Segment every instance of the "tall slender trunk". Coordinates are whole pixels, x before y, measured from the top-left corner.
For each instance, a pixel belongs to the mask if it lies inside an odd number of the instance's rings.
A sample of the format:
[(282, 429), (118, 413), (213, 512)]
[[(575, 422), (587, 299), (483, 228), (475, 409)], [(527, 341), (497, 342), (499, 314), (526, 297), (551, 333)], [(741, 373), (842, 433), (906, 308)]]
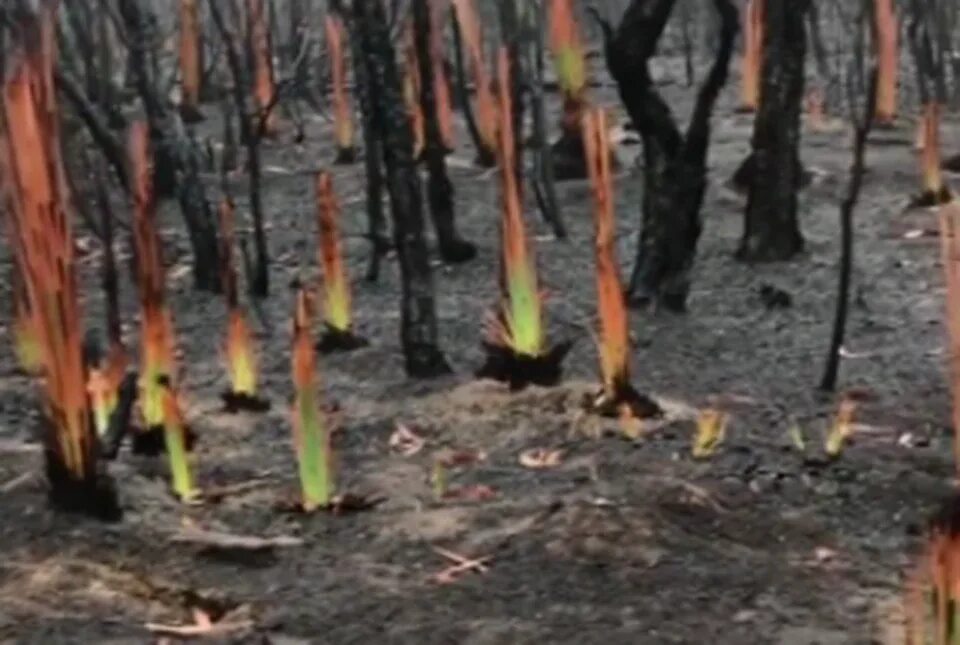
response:
[(468, 261), (476, 256), (476, 247), (461, 238), (456, 229), (453, 198), (453, 187), (448, 176), (446, 166), (446, 143), (440, 125), (440, 116), (436, 97), (437, 83), (442, 82), (443, 74), (436, 74), (435, 65), (441, 62), (434, 59), (436, 54), (432, 45), (435, 36), (430, 0), (413, 0), (413, 8), (415, 40), (420, 80), (420, 104), (425, 124), (425, 144), (424, 155), (428, 171), (428, 190), (429, 206), (436, 233), (440, 255), (446, 262), (457, 263)]
[(423, 378), (447, 373), (450, 369), (439, 347), (434, 284), (424, 232), (421, 186), (413, 153), (413, 136), (403, 97), (389, 25), (381, 2), (360, 2), (354, 4), (355, 26), (360, 35), (369, 84), (378, 100), (372, 103), (374, 124), (381, 143), (393, 219), (394, 241), (399, 259), (402, 287), (401, 320), (401, 341), (405, 357), (406, 371), (410, 376)]
[(806, 50), (805, 15), (811, 0), (765, 0), (764, 39), (760, 104), (755, 122), (752, 144), (753, 170), (746, 209), (744, 230), (738, 254), (739, 259), (750, 261), (770, 261), (787, 260), (803, 250), (803, 240), (798, 223), (798, 191), (802, 170), (799, 158), (800, 128), (800, 115), (804, 92), (804, 66)]

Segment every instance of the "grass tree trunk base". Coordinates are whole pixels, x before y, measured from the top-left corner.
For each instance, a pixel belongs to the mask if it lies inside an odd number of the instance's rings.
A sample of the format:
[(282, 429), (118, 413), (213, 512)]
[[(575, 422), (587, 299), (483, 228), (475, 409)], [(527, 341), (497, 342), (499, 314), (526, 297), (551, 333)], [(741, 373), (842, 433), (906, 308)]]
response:
[[(563, 134), (551, 147), (551, 156), (554, 168), (554, 181), (564, 181), (583, 180), (588, 178), (587, 164), (583, 142), (579, 130), (572, 132), (564, 130)], [(611, 169), (615, 172), (619, 170), (620, 163), (611, 149)]]
[(477, 253), (477, 249), (474, 244), (458, 237), (440, 243), (438, 249), (441, 259), (448, 264), (459, 264), (468, 262), (474, 259)]
[(53, 456), (48, 454), (46, 461), (46, 472), (49, 485), (49, 501), (52, 507), (60, 511), (85, 515), (105, 522), (116, 522), (122, 520), (122, 511), (119, 505), (113, 480), (105, 473), (99, 473), (89, 481), (76, 481)]
[(271, 409), (271, 401), (262, 397), (245, 393), (239, 393), (228, 390), (221, 393), (221, 399), (224, 404), (224, 411), (231, 414), (243, 412), (254, 413), (265, 413)]
[(200, 109), (195, 106), (187, 105), (179, 105), (179, 111), (181, 118), (185, 124), (193, 124), (205, 121), (206, 117)]
[(322, 354), (326, 354), (348, 352), (369, 346), (369, 341), (365, 338), (356, 334), (350, 329), (344, 330), (338, 329), (326, 324), (324, 332), (316, 344), (316, 350)]
[(407, 347), (405, 353), (405, 369), (409, 377), (419, 379), (437, 378), (450, 375), (453, 371), (440, 349), (434, 345), (421, 345), (417, 347)]
[(945, 171), (953, 173), (960, 173), (960, 153), (944, 160), (941, 165), (941, 168)]
[[(132, 433), (131, 450), (133, 454), (149, 457), (156, 457), (166, 452), (165, 433), (163, 426), (152, 426), (145, 430), (139, 430)], [(183, 430), (185, 434), (184, 448), (188, 452), (192, 452), (197, 437), (190, 426), (184, 426)]]
[(610, 418), (619, 418), (626, 415), (634, 419), (642, 419), (661, 418), (664, 412), (660, 405), (651, 398), (639, 392), (630, 384), (623, 382), (617, 385), (612, 394), (604, 388), (594, 395), (586, 395), (583, 402), (584, 409), (591, 413)]
[(477, 379), (491, 379), (508, 384), (511, 391), (519, 391), (530, 385), (535, 385), (547, 387), (556, 385), (562, 379), (562, 363), (573, 345), (573, 341), (564, 341), (539, 356), (533, 356), (517, 353), (508, 347), (485, 342), (484, 347), (487, 353), (486, 363), (476, 372)]
[[(747, 194), (753, 182), (753, 178), (756, 172), (755, 161), (753, 154), (747, 156), (734, 173), (729, 181), (729, 186), (738, 193), (743, 194)], [(813, 178), (813, 174), (801, 165), (799, 177), (796, 188), (800, 191), (810, 186)]]
[(932, 191), (928, 190), (914, 196), (911, 201), (910, 206), (916, 208), (940, 206), (951, 201), (953, 197), (951, 190), (945, 185), (936, 191)]
[(334, 165), (350, 165), (354, 163), (359, 159), (355, 147), (352, 146), (347, 148), (338, 148), (336, 156), (334, 160)]

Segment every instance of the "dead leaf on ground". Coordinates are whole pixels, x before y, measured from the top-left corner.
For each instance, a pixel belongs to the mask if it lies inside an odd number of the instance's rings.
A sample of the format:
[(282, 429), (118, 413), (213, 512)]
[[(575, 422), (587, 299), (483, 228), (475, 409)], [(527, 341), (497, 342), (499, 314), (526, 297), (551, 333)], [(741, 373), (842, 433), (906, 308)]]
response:
[(519, 457), (519, 461), (522, 466), (533, 469), (543, 469), (556, 467), (561, 464), (564, 452), (558, 449), (538, 448), (533, 448), (522, 452)]
[(448, 468), (466, 466), (485, 461), (487, 457), (486, 452), (475, 450), (456, 450), (454, 451), (445, 451), (440, 453), (437, 457), (437, 462)]
[(418, 434), (405, 425), (398, 422), (394, 431), (389, 438), (389, 446), (395, 452), (404, 457), (410, 457), (420, 452), (425, 445), (425, 440)]
[(166, 636), (185, 637), (219, 637), (236, 632), (251, 630), (254, 626), (254, 622), (248, 619), (232, 620), (228, 617), (218, 622), (213, 622), (205, 611), (194, 607), (193, 612), (194, 623), (189, 625), (174, 625), (158, 623), (146, 623), (145, 628), (152, 633)]
[(442, 495), (443, 499), (454, 499), (458, 500), (480, 502), (494, 499), (497, 495), (495, 489), (486, 485), (479, 484), (477, 485), (471, 485), (454, 487), (446, 489)]
[(243, 550), (256, 551), (282, 547), (290, 547), (301, 546), (304, 541), (300, 538), (284, 535), (269, 537), (236, 534), (220, 531), (208, 530), (192, 525), (186, 525), (170, 538), (171, 542), (196, 544), (201, 546), (231, 550)]
[(429, 580), (437, 584), (451, 584), (457, 581), (461, 577), (469, 572), (484, 573), (489, 569), (487, 565), (492, 560), (492, 556), (484, 556), (477, 558), (470, 558), (446, 549), (434, 546), (433, 550), (439, 555), (454, 563), (454, 564), (430, 576)]

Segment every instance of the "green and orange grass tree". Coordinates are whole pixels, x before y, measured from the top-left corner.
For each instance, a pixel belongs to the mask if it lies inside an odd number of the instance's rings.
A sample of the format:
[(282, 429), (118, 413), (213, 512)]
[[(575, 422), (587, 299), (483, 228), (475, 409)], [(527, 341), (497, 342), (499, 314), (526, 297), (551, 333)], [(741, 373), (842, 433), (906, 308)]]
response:
[(497, 127), (496, 101), (486, 60), (483, 43), (483, 31), (473, 0), (453, 0), (455, 53), (458, 59), (458, 69), (463, 69), (463, 49), (465, 45), (469, 66), (469, 71), (473, 81), (475, 106), (471, 109), (466, 80), (461, 74), (459, 80), (460, 100), (462, 104), (465, 117), (477, 150), (477, 163), (485, 168), (496, 165)]
[(476, 254), (476, 247), (462, 238), (457, 231), (453, 197), (453, 186), (448, 177), (445, 158), (452, 144), (452, 118), (449, 93), (443, 67), (442, 33), (437, 14), (438, 0), (412, 0), (415, 56), (418, 67), (420, 109), (424, 120), (425, 136), (423, 156), (428, 172), (428, 204), (436, 233), (439, 253), (442, 259), (449, 263), (462, 263), (473, 259)]
[(675, 0), (658, 0), (652, 3), (636, 0), (629, 5), (617, 29), (602, 19), (608, 68), (617, 84), (622, 101), (643, 142), (643, 175), (642, 230), (628, 290), (632, 302), (639, 305), (653, 303), (674, 310), (684, 310), (690, 286), (690, 275), (702, 226), (700, 213), (707, 183), (706, 173), (711, 129), (710, 118), (720, 91), (726, 82), (738, 27), (738, 12), (730, 0), (714, 0), (714, 6), (720, 17), (720, 39), (714, 62), (698, 93), (685, 134), (681, 131), (668, 105), (656, 89), (650, 74), (649, 63), (675, 4)]
[(203, 77), (203, 33), (199, 10), (199, 0), (179, 0), (179, 68), (181, 80), (181, 95), (180, 108), (181, 116), (187, 123), (204, 119), (200, 107)]
[(258, 366), (254, 341), (243, 309), (240, 303), (239, 288), (235, 257), (235, 208), (229, 197), (225, 197), (219, 206), (221, 279), (227, 310), (227, 327), (224, 354), (230, 385), (230, 389), (222, 393), (221, 397), (228, 412), (248, 411), (263, 412), (270, 408), (270, 402), (258, 395)]
[(199, 496), (199, 491), (195, 486), (188, 452), (189, 448), (189, 431), (181, 412), (181, 408), (175, 392), (166, 380), (162, 380), (160, 397), (163, 411), (163, 420), (164, 440), (171, 476), (171, 488), (173, 492), (180, 501), (187, 503), (195, 502)]
[(312, 334), (313, 316), (313, 304), (308, 291), (301, 286), (296, 293), (293, 321), (292, 377), (295, 391), (292, 413), (294, 433), (294, 445), (298, 462), (298, 469), (301, 491), (300, 507), (305, 513), (330, 506), (333, 498), (334, 486), (331, 439), (320, 401), (319, 386), (316, 375), (317, 367)]
[(134, 435), (134, 451), (157, 455), (162, 448), (164, 432), (164, 387), (176, 387), (176, 368), (174, 354), (174, 335), (171, 314), (166, 304), (165, 291), (165, 269), (162, 258), (162, 248), (156, 225), (156, 198), (153, 186), (148, 125), (143, 122), (135, 122), (131, 128), (129, 138), (130, 174), (133, 193), (133, 237), (136, 251), (137, 283), (140, 308), (140, 367), (139, 400), (143, 426)]
[(613, 175), (611, 169), (607, 117), (604, 109), (599, 107), (586, 110), (582, 128), (588, 171), (595, 198), (595, 241), (597, 301), (599, 324), (598, 344), (603, 388), (589, 403), (589, 408), (610, 416), (644, 418), (659, 415), (662, 411), (656, 403), (633, 388), (630, 376), (630, 358), (631, 352), (628, 315), (615, 252), (615, 235), (616, 231)]
[(498, 140), (498, 158), (501, 178), (500, 265), (501, 304), (488, 321), (484, 345), (487, 351), (487, 361), (476, 374), (481, 378), (490, 378), (508, 383), (513, 390), (530, 384), (553, 385), (561, 378), (563, 360), (572, 345), (568, 341), (552, 348), (548, 347), (546, 327), (543, 317), (544, 295), (539, 286), (535, 257), (525, 229), (515, 162), (515, 145), (511, 105), (510, 68), (507, 50), (501, 47), (498, 57), (499, 117)]
[(904, 598), (905, 624), (904, 642), (908, 645), (953, 645), (960, 641), (960, 561), (960, 502), (954, 493), (944, 504), (930, 522), (926, 544), (912, 570), (907, 576)]
[(586, 162), (581, 131), (584, 111), (588, 105), (587, 90), (587, 71), (584, 47), (573, 9), (572, 0), (549, 0), (549, 44), (552, 52), (562, 99), (561, 136), (554, 144), (552, 149), (556, 180), (583, 179), (587, 177)]
[(36, 335), (45, 393), (41, 423), (51, 503), (64, 510), (83, 512), (108, 520), (118, 520), (121, 513), (111, 481), (102, 470), (99, 447), (86, 388), (86, 374), (82, 346), (82, 323), (66, 176), (60, 150), (59, 112), (54, 85), (55, 46), (53, 33), (56, 9), (42, 5), (38, 15), (20, 17), (21, 50), (14, 54), (3, 90), (3, 129), (0, 144), (4, 203), (8, 214), (11, 246), (29, 306), (29, 321)]
[(331, 89), (334, 117), (335, 142), (337, 150), (335, 163), (342, 164), (353, 163), (356, 159), (356, 152), (353, 142), (353, 120), (347, 89), (345, 43), (347, 36), (343, 21), (338, 14), (331, 12), (325, 16), (324, 24), (331, 72)]
[(763, 54), (764, 24), (764, 12), (765, 0), (747, 0), (743, 14), (743, 54), (741, 62), (741, 83), (740, 110), (744, 112), (755, 112), (759, 106), (760, 90), (760, 77)]
[(315, 191), (318, 231), (319, 262), (322, 269), (324, 332), (317, 346), (321, 352), (348, 351), (368, 345), (367, 341), (354, 333), (349, 276), (344, 263), (339, 223), (341, 212), (330, 172), (318, 172), (315, 178)]

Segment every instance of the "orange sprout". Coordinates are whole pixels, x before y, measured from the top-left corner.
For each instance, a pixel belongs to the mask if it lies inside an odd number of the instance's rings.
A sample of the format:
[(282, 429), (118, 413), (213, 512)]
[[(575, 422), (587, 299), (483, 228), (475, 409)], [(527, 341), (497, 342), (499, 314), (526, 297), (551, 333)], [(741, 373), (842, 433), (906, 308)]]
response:
[(942, 106), (934, 100), (924, 105), (923, 118), (923, 146), (920, 152), (920, 160), (923, 194), (932, 196), (938, 200), (945, 190), (941, 168), (940, 149), (940, 122)]
[(65, 210), (69, 200), (60, 149), (59, 116), (53, 79), (55, 53), (52, 10), (43, 9), (38, 24), (39, 37), (30, 44), (22, 59), (12, 61), (11, 73), (3, 88), (3, 105), (6, 123), (11, 125), (0, 139), (0, 155), (5, 203), (8, 214), (11, 246), (29, 306), (29, 319), (38, 344), (45, 386), (45, 415), (48, 422), (47, 453), (53, 467), (75, 483), (96, 481), (97, 442), (91, 422), (81, 338), (81, 317), (75, 271), (71, 218)]
[(744, 48), (742, 64), (741, 93), (741, 108), (746, 111), (755, 111), (759, 106), (760, 78), (763, 49), (764, 0), (747, 0), (744, 17)]
[(345, 37), (345, 30), (341, 19), (337, 15), (327, 14), (325, 21), (325, 30), (330, 52), (335, 131), (335, 138), (338, 149), (342, 151), (350, 151), (353, 146), (353, 126), (346, 85), (346, 65), (343, 44)]
[(893, 123), (897, 110), (898, 56), (898, 28), (892, 0), (874, 0), (875, 27), (878, 67), (875, 116), (878, 123), (885, 124)]
[(352, 325), (350, 287), (342, 257), (339, 223), (340, 209), (334, 190), (331, 175), (327, 172), (319, 172), (316, 177), (316, 193), (319, 240), (319, 258), (322, 269), (325, 298), (324, 316), (326, 325), (335, 331), (348, 332)]
[(486, 69), (481, 25), (472, 0), (453, 0), (456, 17), (469, 59), (469, 67), (474, 79), (477, 126), (482, 144), (492, 155), (496, 147), (497, 127), (496, 98), (492, 90), (490, 77)]
[(403, 40), (404, 68), (403, 91), (404, 100), (411, 124), (414, 141), (413, 155), (416, 159), (422, 154), (425, 144), (425, 128), (424, 117), (420, 104), (421, 81), (416, 50), (413, 22), (409, 20), (406, 25)]
[(601, 107), (588, 110), (584, 118), (583, 136), (589, 175), (596, 199), (595, 220), (596, 279), (600, 325), (599, 344), (603, 381), (605, 394), (612, 399), (629, 383), (629, 332), (627, 311), (615, 255), (615, 223), (612, 176), (606, 112)]
[(276, 131), (276, 120), (272, 104), (275, 99), (276, 90), (271, 55), (270, 34), (265, 0), (247, 0), (250, 44), (253, 59), (254, 93), (259, 112), (258, 118), (262, 119), (265, 111), (270, 110), (265, 122), (265, 129), (268, 134)]
[(940, 223), (941, 257), (945, 273), (946, 293), (946, 321), (950, 349), (949, 376), (951, 384), (953, 411), (954, 447), (956, 466), (960, 473), (960, 202), (952, 202), (941, 207), (939, 215)]
[(179, 60), (182, 86), (181, 106), (188, 110), (195, 110), (199, 107), (202, 76), (202, 51), (201, 26), (198, 11), (198, 0), (180, 0), (180, 56)]
[(452, 102), (449, 85), (445, 71), (444, 43), (443, 38), (445, 19), (447, 12), (447, 0), (427, 0), (429, 8), (431, 24), (429, 50), (432, 61), (434, 98), (441, 139), (446, 148), (452, 150), (455, 143)]

